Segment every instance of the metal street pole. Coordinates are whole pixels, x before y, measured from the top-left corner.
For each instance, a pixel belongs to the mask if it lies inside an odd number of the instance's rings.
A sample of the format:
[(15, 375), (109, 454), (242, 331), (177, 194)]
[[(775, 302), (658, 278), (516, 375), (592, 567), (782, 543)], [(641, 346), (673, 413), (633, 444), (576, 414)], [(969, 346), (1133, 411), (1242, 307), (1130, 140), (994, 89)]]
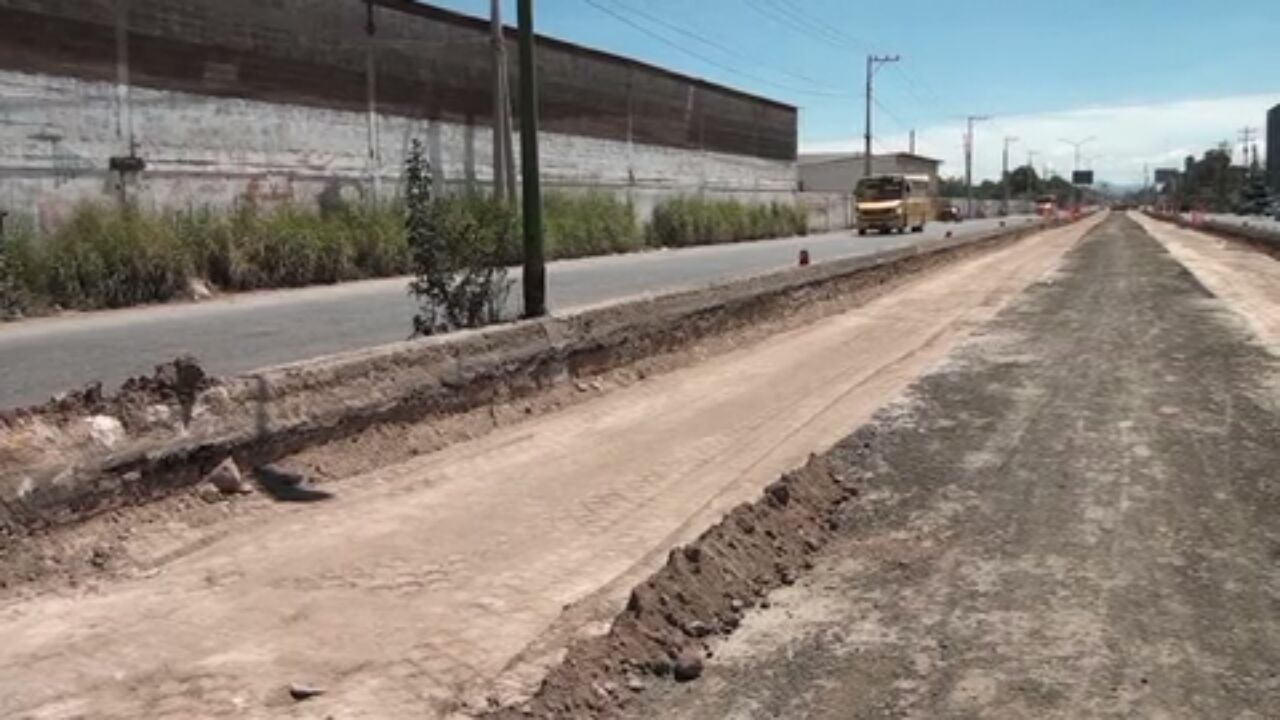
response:
[(522, 281), (525, 317), (539, 317), (546, 314), (546, 286), (538, 143), (538, 112), (535, 43), (533, 27), (533, 0), (518, 0), (518, 13), (520, 62), (520, 131), (522, 152), (524, 259)]
[(887, 56), (868, 55), (866, 61), (864, 148), (864, 172), (863, 177), (870, 177), (872, 173), (872, 115), (873, 93), (873, 78), (875, 72), (882, 64), (899, 61), (900, 57), (896, 55), (892, 56)]
[(1074, 150), (1074, 160), (1073, 171), (1080, 170), (1081, 150), (1084, 145), (1097, 140), (1096, 136), (1091, 136), (1082, 140), (1061, 139), (1058, 141), (1073, 146)]
[(1080, 195), (1080, 191), (1074, 182), (1074, 172), (1080, 170), (1081, 151), (1082, 147), (1087, 144), (1096, 140), (1096, 136), (1092, 136), (1080, 140), (1060, 139), (1060, 142), (1067, 144), (1072, 145), (1074, 149), (1073, 176), (1072, 181), (1077, 206), (1079, 205)]
[(1003, 205), (1003, 213), (1007, 216), (1009, 212), (1010, 194), (1010, 179), (1008, 166), (1009, 162), (1009, 147), (1011, 143), (1016, 142), (1018, 138), (1010, 136), (1004, 138), (1002, 159)]
[(974, 214), (974, 202), (972, 184), (972, 174), (974, 139), (974, 122), (988, 120), (990, 116), (968, 116), (964, 147), (965, 161), (965, 176), (967, 207), (967, 217), (972, 218)]

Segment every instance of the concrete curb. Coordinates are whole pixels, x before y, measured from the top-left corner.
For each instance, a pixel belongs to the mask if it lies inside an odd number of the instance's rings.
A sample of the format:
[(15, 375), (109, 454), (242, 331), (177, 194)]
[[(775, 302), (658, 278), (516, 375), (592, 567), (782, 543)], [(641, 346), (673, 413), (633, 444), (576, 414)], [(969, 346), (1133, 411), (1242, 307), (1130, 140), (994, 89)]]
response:
[(960, 247), (1011, 240), (1052, 226), (1041, 222), (1014, 225), (972, 237), (946, 238), (867, 256), (786, 269), (700, 288), (597, 306), (565, 315), (380, 346), (276, 366), (207, 383), (184, 403), (172, 396), (146, 396), (143, 402), (110, 402), (93, 411), (45, 408), (0, 419), (0, 535), (19, 535), (84, 519), (104, 510), (153, 500), (193, 483), (231, 454), (246, 468), (271, 462), (310, 446), (349, 436), (379, 423), (423, 421), (522, 397), (672, 350), (699, 339), (749, 325), (801, 303), (817, 302), (918, 269), (923, 258), (935, 258)]

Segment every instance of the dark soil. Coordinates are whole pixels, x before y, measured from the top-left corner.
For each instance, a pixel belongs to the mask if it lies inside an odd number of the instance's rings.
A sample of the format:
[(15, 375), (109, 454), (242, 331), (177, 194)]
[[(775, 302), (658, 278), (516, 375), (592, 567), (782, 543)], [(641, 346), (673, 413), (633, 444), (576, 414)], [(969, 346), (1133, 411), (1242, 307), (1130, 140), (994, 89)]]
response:
[[(1280, 704), (1280, 576), (1274, 568), (1280, 553), (1280, 395), (1280, 361), (1256, 342), (1244, 325), (1134, 222), (1114, 215), (1069, 255), (1063, 271), (1028, 290), (942, 368), (917, 382), (906, 404), (873, 420), (879, 431), (870, 453), (850, 455), (848, 442), (824, 461), (829, 471), (861, 475), (863, 497), (839, 510), (842, 526), (799, 587), (773, 594), (774, 608), (753, 611), (693, 683), (653, 682), (621, 711), (616, 704), (571, 716), (719, 718), (969, 718), (1274, 717)], [(544, 693), (559, 698), (565, 693), (550, 683)]]

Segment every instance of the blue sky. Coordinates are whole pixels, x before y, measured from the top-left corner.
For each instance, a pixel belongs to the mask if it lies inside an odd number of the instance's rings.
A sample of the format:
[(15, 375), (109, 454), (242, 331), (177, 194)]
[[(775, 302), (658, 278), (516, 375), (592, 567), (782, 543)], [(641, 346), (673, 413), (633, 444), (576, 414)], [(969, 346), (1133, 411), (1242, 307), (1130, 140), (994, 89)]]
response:
[[(1027, 149), (1040, 151), (1036, 164), (1064, 171), (1073, 163), (1071, 148), (1051, 135), (1073, 138), (1099, 137), (1086, 148), (1087, 163), (1113, 182), (1137, 182), (1144, 164), (1162, 164), (1225, 139), (1235, 141), (1239, 127), (1263, 125), (1265, 108), (1280, 101), (1280, 0), (1070, 0), (1066, 2), (1022, 2), (987, 0), (925, 0), (871, 3), (860, 0), (535, 0), (538, 31), (636, 58), (795, 104), (801, 108), (801, 149), (825, 150), (857, 147), (862, 129), (864, 56), (869, 52), (900, 54), (903, 60), (877, 74), (877, 150), (903, 149), (908, 128), (917, 128), (920, 150), (944, 158), (946, 172), (957, 174), (964, 114), (991, 114), (994, 119), (979, 126), (976, 163), (980, 177), (998, 172), (1001, 138), (1018, 136), (1011, 152), (1016, 162), (1025, 162)], [(487, 15), (488, 0), (438, 0), (431, 3), (478, 15)], [(515, 23), (515, 1), (505, 0), (506, 21)], [(646, 29), (641, 30), (608, 13), (605, 8)]]

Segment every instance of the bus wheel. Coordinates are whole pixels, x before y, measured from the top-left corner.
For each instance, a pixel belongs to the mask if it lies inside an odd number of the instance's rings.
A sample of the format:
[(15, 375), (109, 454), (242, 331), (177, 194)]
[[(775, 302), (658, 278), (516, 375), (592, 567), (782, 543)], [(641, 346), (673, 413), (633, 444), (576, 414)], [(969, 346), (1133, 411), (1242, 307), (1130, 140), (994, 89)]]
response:
[(867, 233), (867, 229), (865, 228), (858, 228), (856, 233), (860, 236), (865, 236)]

